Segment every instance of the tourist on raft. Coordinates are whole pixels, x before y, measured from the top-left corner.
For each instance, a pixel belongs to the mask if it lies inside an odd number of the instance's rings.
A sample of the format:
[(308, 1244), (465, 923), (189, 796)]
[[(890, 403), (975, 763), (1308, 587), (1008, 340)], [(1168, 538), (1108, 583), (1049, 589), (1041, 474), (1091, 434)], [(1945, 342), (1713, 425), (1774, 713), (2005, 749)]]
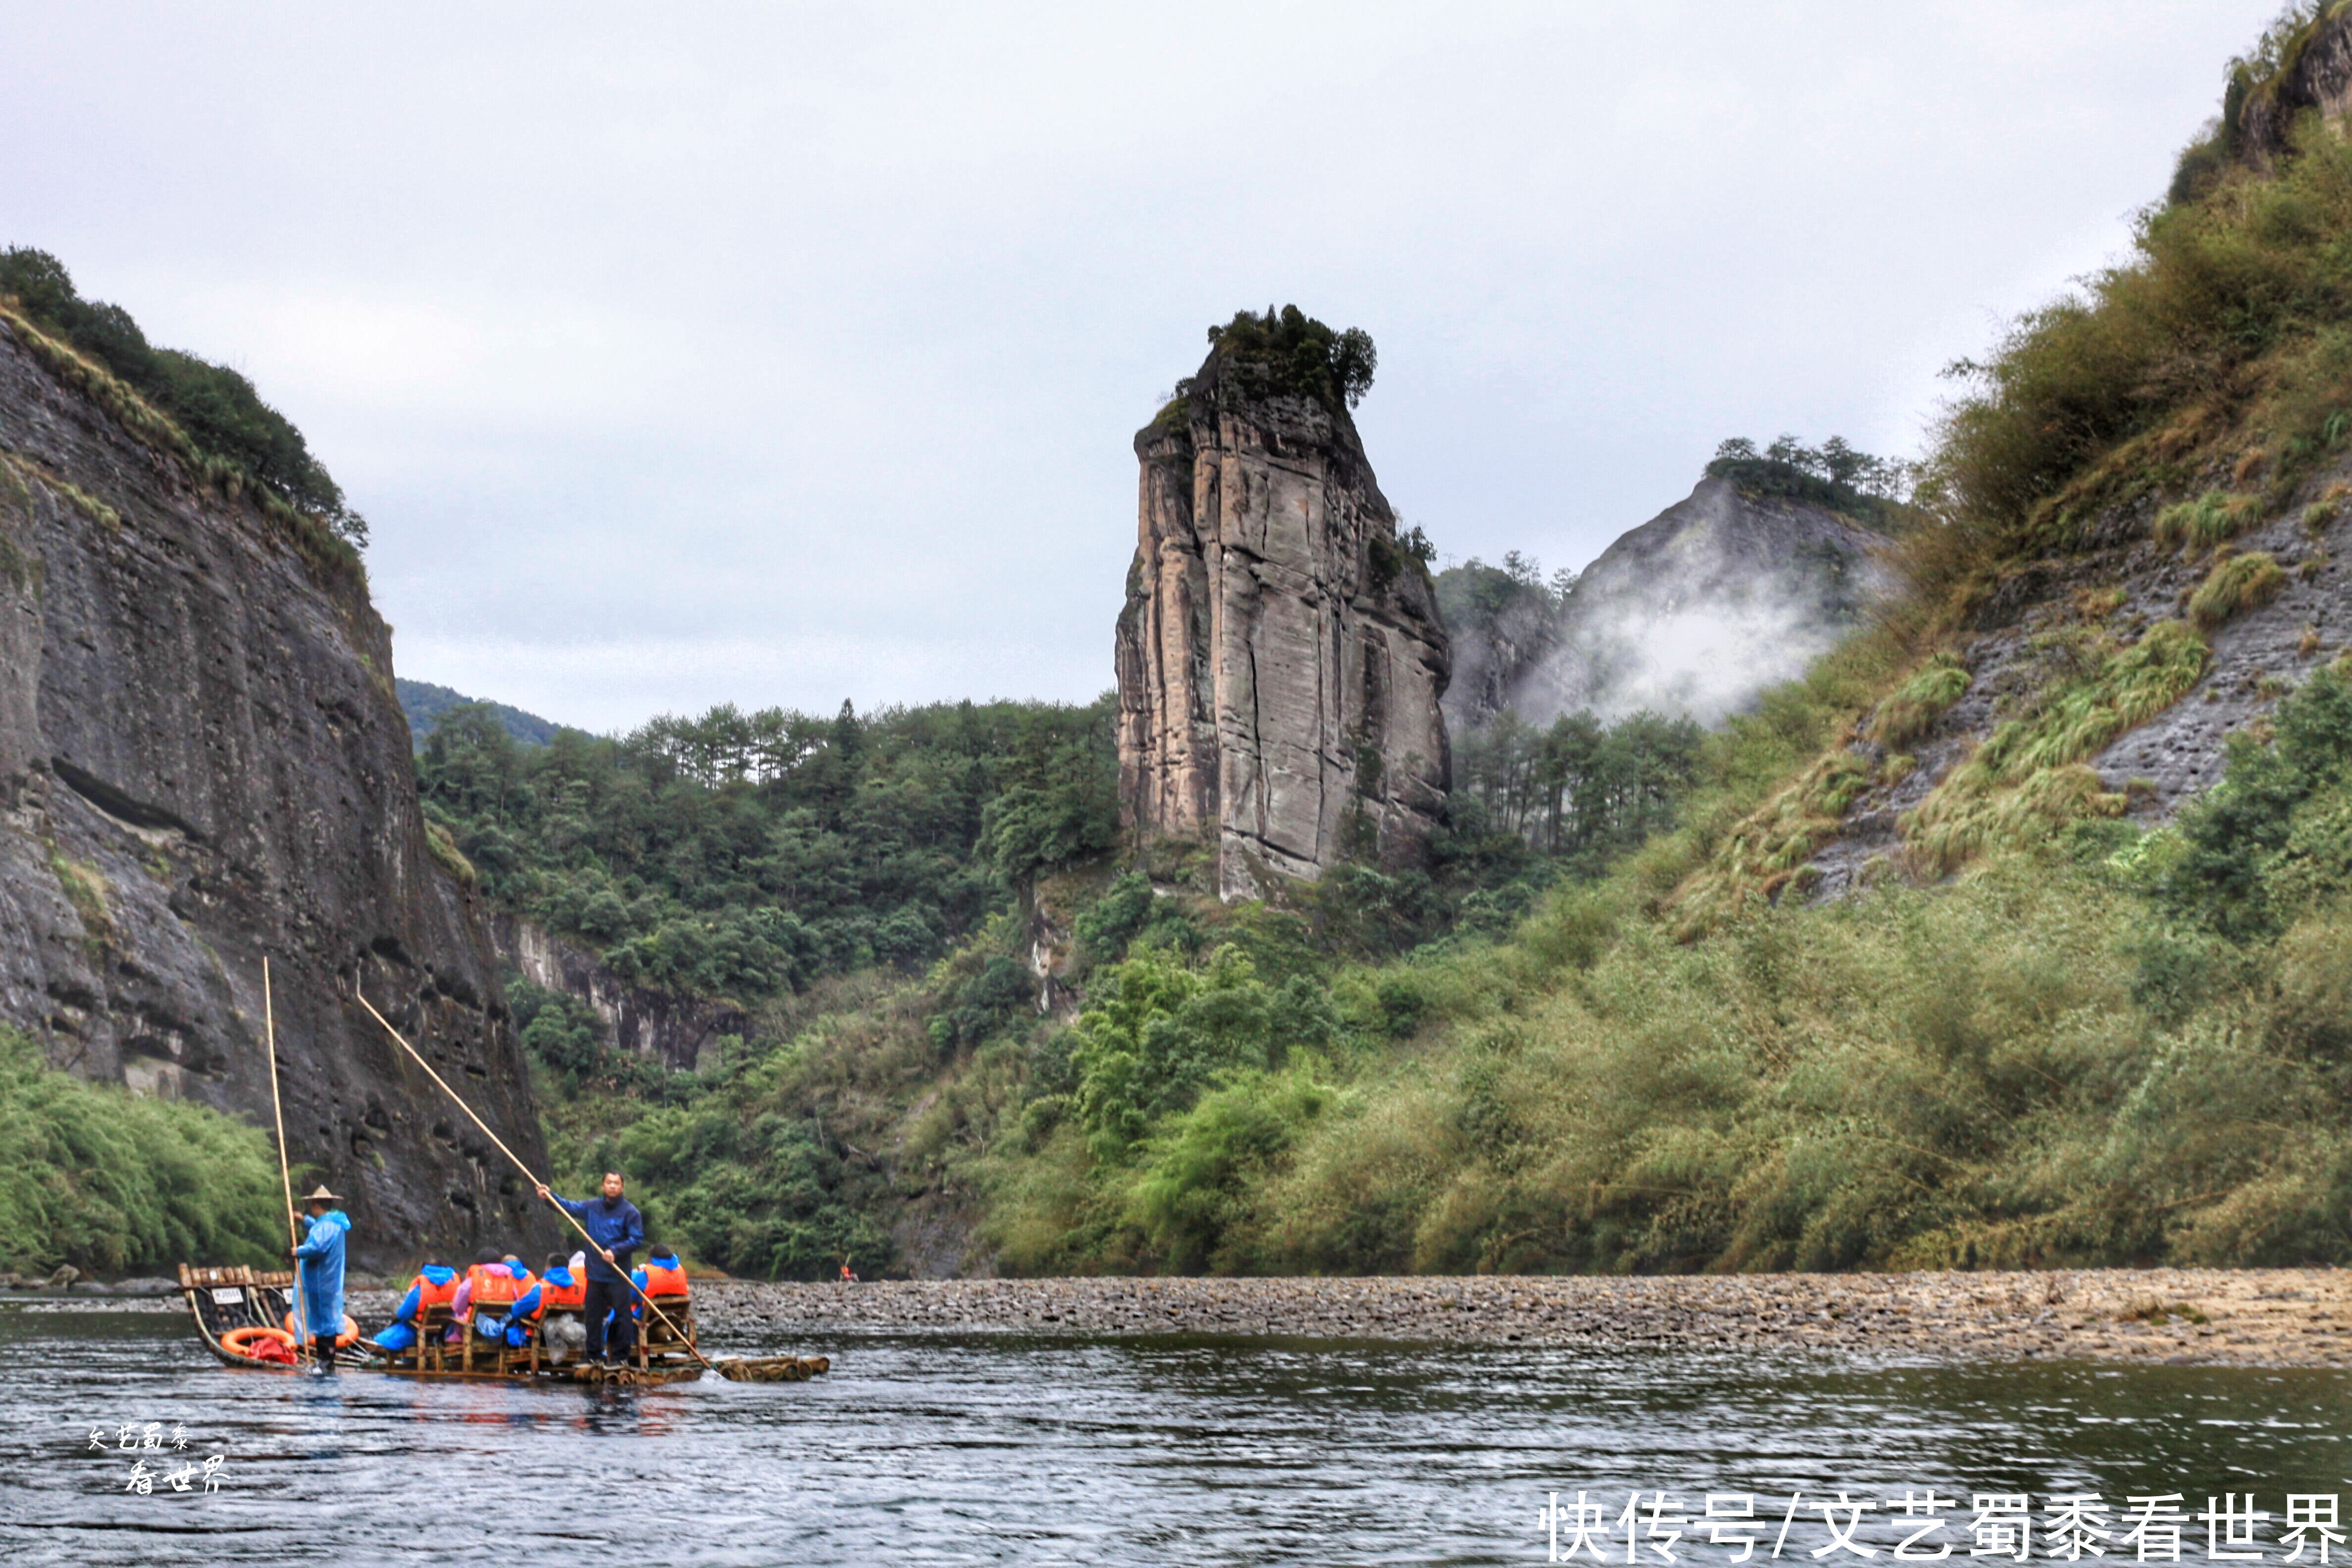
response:
[[(641, 1294), (666, 1307), (672, 1301), (685, 1302), (691, 1294), (681, 1261), (673, 1247), (662, 1244), (647, 1243), (648, 1262), (631, 1271), (631, 1278)], [(641, 1302), (635, 1309), (641, 1318), (645, 1312)]]
[(651, 1334), (645, 1300), (649, 1300), (666, 1312), (678, 1313), (688, 1304), (690, 1292), (685, 1270), (675, 1250), (665, 1244), (647, 1243), (648, 1263), (633, 1270), (630, 1277), (642, 1299), (634, 1310), (640, 1321), (639, 1332)]
[(583, 1315), (587, 1328), (586, 1359), (605, 1365), (608, 1353), (617, 1360), (625, 1360), (635, 1347), (635, 1320), (631, 1310), (637, 1298), (628, 1274), (632, 1253), (645, 1243), (641, 1213), (624, 1197), (624, 1177), (615, 1171), (604, 1174), (600, 1197), (578, 1201), (562, 1199), (542, 1184), (537, 1186), (538, 1195), (559, 1205), (579, 1221), (593, 1245), (588, 1253)]
[(514, 1304), (536, 1283), (529, 1268), (511, 1254), (501, 1256), (496, 1248), (481, 1248), (451, 1300), (452, 1320), (469, 1328), (480, 1338), (505, 1341)]
[(437, 1263), (427, 1263), (421, 1268), (396, 1308), (392, 1322), (371, 1338), (370, 1343), (387, 1352), (399, 1352), (414, 1348), (418, 1340), (418, 1328), (427, 1309), (435, 1305), (451, 1306), (461, 1280), (456, 1269)]
[(346, 1242), (352, 1222), (337, 1205), (341, 1200), (322, 1184), (305, 1200), (304, 1240), (293, 1249), (306, 1336), (321, 1372), (332, 1372), (334, 1345), (344, 1323), (343, 1295)]
[(562, 1254), (550, 1254), (545, 1271), (508, 1313), (508, 1343), (520, 1348), (536, 1332), (551, 1361), (560, 1363), (585, 1343), (585, 1331), (577, 1315), (585, 1308), (585, 1274)]

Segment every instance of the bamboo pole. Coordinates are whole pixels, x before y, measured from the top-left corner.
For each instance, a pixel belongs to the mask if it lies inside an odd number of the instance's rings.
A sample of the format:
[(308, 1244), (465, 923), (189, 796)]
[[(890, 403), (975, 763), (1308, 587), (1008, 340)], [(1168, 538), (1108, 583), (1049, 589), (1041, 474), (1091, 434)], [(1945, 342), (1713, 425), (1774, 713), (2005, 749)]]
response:
[[(355, 988), (359, 1003), (370, 1013), (532, 1184), (535, 1190), (545, 1185), (378, 1010)], [(671, 1332), (678, 1338), (707, 1371), (719, 1371), (625, 1270), (621, 1277)], [(579, 1219), (550, 1195), (549, 1202), (599, 1253), (604, 1252)]]
[[(274, 1043), (274, 1009), (268, 957), (265, 954), (262, 962), (265, 998), (265, 1029), (273, 1100), (273, 1113), (281, 1167), (281, 1181), (291, 1247), (299, 1249), (300, 1239), (290, 1188), (290, 1170), (284, 1131)], [(307, 1356), (311, 1338), (302, 1300), (300, 1260), (294, 1258), (291, 1296), (297, 1324), (298, 1354)]]

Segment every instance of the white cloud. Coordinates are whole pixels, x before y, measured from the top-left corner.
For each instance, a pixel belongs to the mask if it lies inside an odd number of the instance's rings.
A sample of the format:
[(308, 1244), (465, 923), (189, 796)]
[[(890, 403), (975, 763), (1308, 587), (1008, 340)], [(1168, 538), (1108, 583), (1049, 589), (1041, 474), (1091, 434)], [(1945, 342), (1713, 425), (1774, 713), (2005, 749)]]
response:
[[(377, 529), (371, 568), (408, 672), (576, 716), (764, 700), (829, 708), (864, 675), (908, 681), (901, 694), (1090, 696), (1108, 681), (1110, 629), (1133, 537), (1131, 431), (1234, 307), (1289, 300), (1379, 339), (1382, 374), (1360, 418), (1385, 490), (1452, 555), (1528, 552), (1573, 565), (1683, 493), (1722, 436), (1838, 433), (1879, 450), (1914, 443), (1945, 360), (1982, 348), (1996, 321), (2115, 252), (2276, 0), (2054, 0), (1413, 6), (1335, 3), (1165, 7), (905, 5), (205, 7), (122, 4), (14, 8), (0, 68), (0, 131), (11, 151), (0, 238), (57, 250), (89, 292), (126, 303), (157, 339), (239, 364), (298, 421)], [(602, 673), (566, 649), (710, 647)]]

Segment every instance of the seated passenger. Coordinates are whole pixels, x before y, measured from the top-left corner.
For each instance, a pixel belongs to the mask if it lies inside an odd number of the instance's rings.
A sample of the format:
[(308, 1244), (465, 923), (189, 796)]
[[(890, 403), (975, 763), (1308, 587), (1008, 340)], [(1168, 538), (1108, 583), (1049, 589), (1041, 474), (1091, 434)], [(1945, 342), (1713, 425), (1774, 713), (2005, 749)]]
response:
[(504, 1340), (509, 1315), (516, 1301), (528, 1291), (534, 1280), (530, 1271), (510, 1254), (501, 1258), (493, 1248), (484, 1248), (460, 1285), (452, 1304), (453, 1318), (470, 1328), (478, 1338)]
[(393, 1320), (368, 1342), (388, 1352), (399, 1352), (413, 1349), (417, 1342), (417, 1327), (427, 1306), (450, 1304), (459, 1286), (459, 1277), (455, 1269), (435, 1263), (424, 1264), (396, 1308)]
[[(685, 1271), (675, 1250), (660, 1244), (649, 1244), (647, 1263), (631, 1271), (631, 1279), (644, 1295), (665, 1304), (673, 1300), (685, 1300), (690, 1294)], [(637, 1310), (642, 1316), (643, 1306), (641, 1301)]]
[[(546, 1273), (518, 1299), (508, 1314), (507, 1342), (517, 1349), (527, 1343), (531, 1333), (541, 1329), (545, 1313), (554, 1312), (560, 1320), (569, 1313), (573, 1328), (578, 1329), (577, 1315), (584, 1305), (585, 1278), (574, 1272), (563, 1255), (554, 1254), (548, 1258)], [(559, 1336), (569, 1349), (573, 1336), (568, 1333)], [(584, 1330), (580, 1331), (579, 1342), (584, 1342)]]

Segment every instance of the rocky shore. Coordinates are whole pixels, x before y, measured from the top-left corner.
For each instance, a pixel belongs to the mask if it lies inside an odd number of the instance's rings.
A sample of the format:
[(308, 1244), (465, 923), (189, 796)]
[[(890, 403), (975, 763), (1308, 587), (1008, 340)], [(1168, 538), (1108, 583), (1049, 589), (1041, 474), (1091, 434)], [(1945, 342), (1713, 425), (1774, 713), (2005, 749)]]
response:
[[(2145, 1270), (1636, 1278), (1128, 1279), (982, 1279), (796, 1284), (704, 1278), (696, 1282), (698, 1310), (714, 1343), (795, 1345), (836, 1333), (992, 1333), (1092, 1337), (1171, 1334), (1420, 1342), (1770, 1352), (1817, 1350), (1953, 1361), (2024, 1359), (2281, 1367), (2352, 1367), (2352, 1269)], [(36, 1289), (5, 1303), (22, 1310), (181, 1310), (177, 1290), (152, 1296), (144, 1279), (107, 1288)], [(347, 1309), (371, 1328), (388, 1316), (398, 1292), (362, 1278), (346, 1295)]]
[(1643, 1278), (1088, 1279), (892, 1281), (844, 1285), (708, 1280), (698, 1288), (703, 1319), (728, 1335), (792, 1342), (817, 1333), (994, 1331), (1087, 1336), (1181, 1333), (1415, 1342), (1768, 1351), (1809, 1348), (1953, 1359), (2070, 1359), (2164, 1363), (2342, 1367), (2352, 1364), (2352, 1270), (2150, 1270)]

